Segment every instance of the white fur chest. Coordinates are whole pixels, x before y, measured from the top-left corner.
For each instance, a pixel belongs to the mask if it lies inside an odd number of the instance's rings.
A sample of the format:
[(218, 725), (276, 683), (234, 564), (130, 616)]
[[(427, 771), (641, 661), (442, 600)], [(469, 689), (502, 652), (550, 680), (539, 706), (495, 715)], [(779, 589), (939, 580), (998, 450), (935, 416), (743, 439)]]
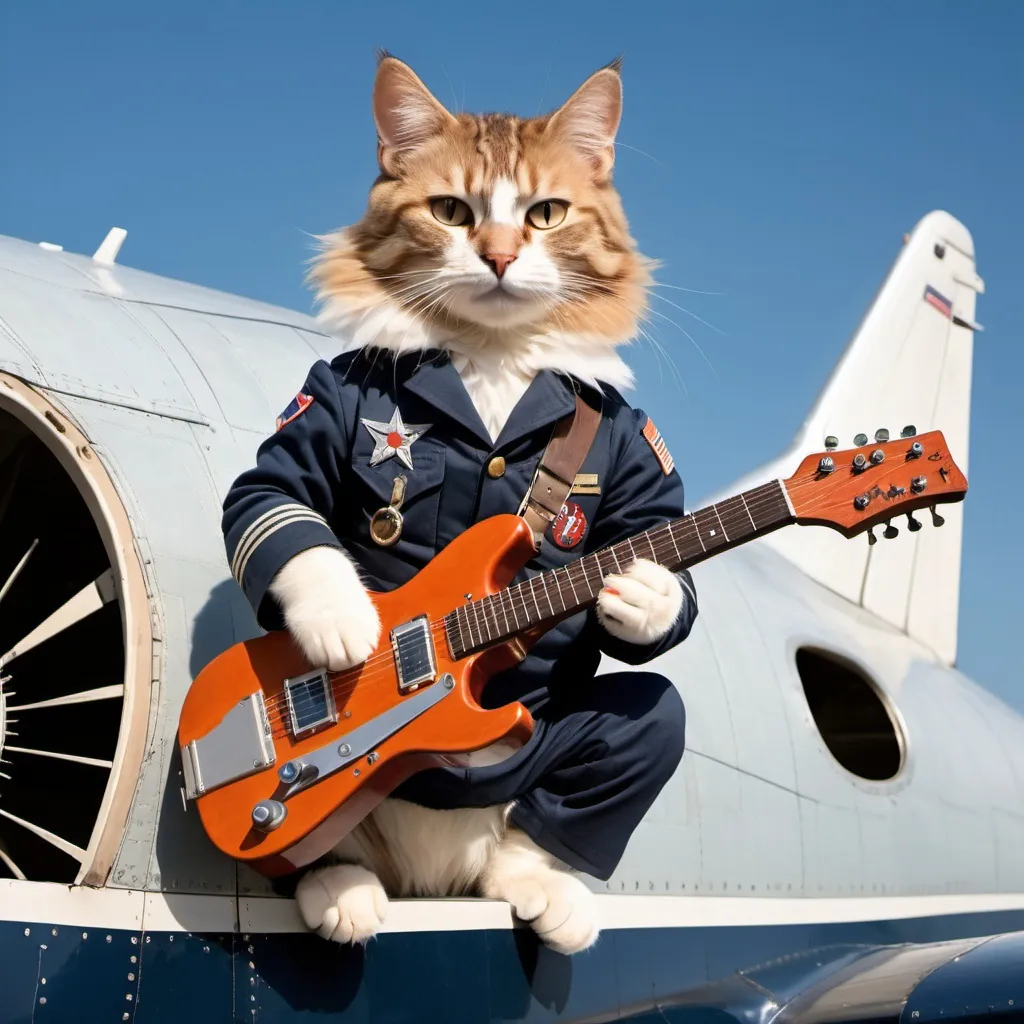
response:
[(508, 364), (503, 360), (471, 359), (456, 353), (452, 359), (460, 377), (493, 441), (497, 439), (513, 410), (528, 388), (535, 374)]

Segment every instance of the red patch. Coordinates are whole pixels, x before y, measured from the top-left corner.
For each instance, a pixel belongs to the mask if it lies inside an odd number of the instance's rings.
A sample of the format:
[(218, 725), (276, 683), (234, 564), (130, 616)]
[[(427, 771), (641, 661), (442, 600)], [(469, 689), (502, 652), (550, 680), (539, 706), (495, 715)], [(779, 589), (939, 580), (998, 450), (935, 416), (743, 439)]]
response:
[(570, 549), (574, 547), (582, 540), (587, 528), (587, 523), (584, 513), (578, 504), (574, 502), (565, 502), (552, 524), (552, 537), (556, 545), (564, 549)]
[(389, 447), (397, 449), (401, 447), (403, 439), (401, 434), (395, 431), (388, 433), (386, 440)]
[(286, 408), (276, 420), (276, 430), (279, 431), (286, 425), (300, 416), (314, 401), (313, 397), (304, 393), (300, 392), (289, 404)]

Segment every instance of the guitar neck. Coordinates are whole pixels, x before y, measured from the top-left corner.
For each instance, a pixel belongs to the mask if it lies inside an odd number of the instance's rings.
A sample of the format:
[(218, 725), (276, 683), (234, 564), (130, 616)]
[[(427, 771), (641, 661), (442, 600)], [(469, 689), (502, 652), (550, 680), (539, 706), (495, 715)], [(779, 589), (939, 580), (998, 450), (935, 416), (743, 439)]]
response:
[(795, 514), (782, 480), (773, 481), (653, 528), (554, 570), (549, 570), (494, 594), (459, 607), (445, 617), (445, 628), (453, 654), (457, 658), (508, 641), (529, 630), (550, 625), (595, 603), (605, 576), (625, 572), (634, 561), (647, 558), (674, 571), (690, 567), (722, 551), (733, 548), (795, 521)]

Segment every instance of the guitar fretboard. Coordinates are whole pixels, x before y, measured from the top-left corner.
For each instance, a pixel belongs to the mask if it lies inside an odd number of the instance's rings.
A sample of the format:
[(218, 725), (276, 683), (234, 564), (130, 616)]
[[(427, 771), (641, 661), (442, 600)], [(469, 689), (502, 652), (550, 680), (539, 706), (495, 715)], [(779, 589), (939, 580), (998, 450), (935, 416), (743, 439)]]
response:
[(549, 570), (495, 594), (460, 606), (445, 617), (445, 629), (453, 655), (458, 658), (509, 640), (523, 632), (575, 613), (596, 601), (606, 575), (623, 573), (637, 559), (649, 559), (674, 571), (691, 566), (713, 555), (795, 521), (784, 487), (779, 479), (768, 483), (649, 530), (554, 570)]

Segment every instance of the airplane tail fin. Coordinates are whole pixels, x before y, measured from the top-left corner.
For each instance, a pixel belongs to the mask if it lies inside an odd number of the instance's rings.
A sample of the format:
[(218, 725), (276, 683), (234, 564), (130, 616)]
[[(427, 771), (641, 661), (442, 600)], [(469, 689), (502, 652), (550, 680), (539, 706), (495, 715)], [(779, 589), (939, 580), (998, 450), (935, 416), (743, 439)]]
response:
[[(825, 436), (836, 435), (841, 449), (853, 446), (855, 435), (885, 428), (896, 438), (905, 425), (914, 425), (919, 433), (941, 429), (957, 463), (967, 474), (973, 337), (982, 328), (974, 322), (976, 295), (984, 291), (984, 283), (976, 273), (972, 238), (966, 228), (948, 213), (939, 210), (926, 215), (911, 232), (882, 286), (788, 452), (754, 474), (760, 480), (789, 475), (806, 453), (822, 449)], [(881, 539), (872, 547), (862, 538), (849, 540), (824, 526), (782, 530), (764, 539), (814, 579), (875, 614), (929, 648), (941, 662), (952, 665), (956, 659), (963, 503), (942, 507), (945, 526), (935, 529), (928, 515), (919, 516), (925, 528), (912, 534), (895, 520), (900, 536), (894, 543)]]

